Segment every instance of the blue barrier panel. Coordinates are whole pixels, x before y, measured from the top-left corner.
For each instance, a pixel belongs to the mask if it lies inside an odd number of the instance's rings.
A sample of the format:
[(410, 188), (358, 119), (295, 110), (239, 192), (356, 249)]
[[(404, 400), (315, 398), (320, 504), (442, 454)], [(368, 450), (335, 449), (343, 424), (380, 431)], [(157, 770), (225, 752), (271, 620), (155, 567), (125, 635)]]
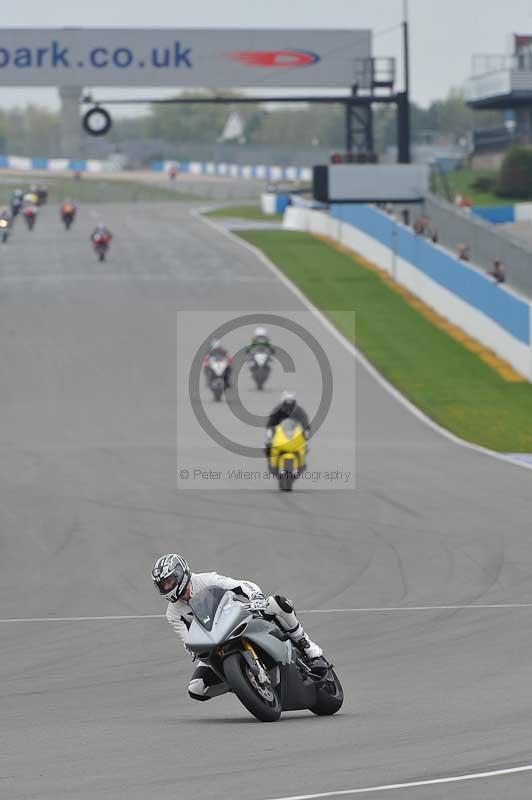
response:
[(32, 169), (39, 169), (44, 170), (48, 169), (48, 158), (42, 158), (36, 157), (38, 158), (32, 158)]
[(411, 230), (393, 221), (384, 214), (373, 208), (361, 205), (336, 204), (329, 207), (332, 216), (358, 228), (368, 235), (390, 248), (392, 247), (392, 229), (396, 227), (396, 238), (395, 247), (397, 255), (462, 300), (486, 315), (514, 337), (525, 344), (530, 344), (530, 307), (528, 303), (510, 293), (487, 276), (473, 269), (465, 263), (436, 247), (428, 240), (415, 235)]
[(164, 161), (160, 160), (156, 160), (158, 161), (152, 161), (151, 164), (151, 169), (155, 171), (163, 171), (164, 169)]
[(497, 224), (511, 222), (515, 222), (515, 207), (512, 205), (502, 205), (500, 206), (476, 206), (472, 207), (473, 213), (487, 221), (493, 224)]
[(85, 171), (87, 166), (87, 161), (84, 159), (71, 159), (68, 164), (68, 168), (75, 171)]
[(354, 226), (359, 228), (376, 240), (388, 247), (392, 247), (392, 233), (395, 222), (382, 214), (376, 213), (375, 210), (366, 205), (351, 204), (332, 204), (330, 207), (330, 212), (332, 216)]
[(275, 213), (283, 213), (287, 206), (291, 204), (290, 195), (284, 193), (276, 194), (275, 205)]
[(4, 168), (8, 167), (8, 156), (2, 155), (0, 155), (0, 168)]

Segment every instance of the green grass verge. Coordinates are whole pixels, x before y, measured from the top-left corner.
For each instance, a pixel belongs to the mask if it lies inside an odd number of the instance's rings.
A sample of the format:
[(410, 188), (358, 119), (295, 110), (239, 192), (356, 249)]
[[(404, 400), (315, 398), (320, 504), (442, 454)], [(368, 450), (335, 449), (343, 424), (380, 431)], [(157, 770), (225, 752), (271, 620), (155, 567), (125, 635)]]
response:
[(281, 214), (265, 215), (258, 206), (249, 205), (240, 205), (238, 206), (226, 206), (207, 212), (206, 216), (215, 217), (234, 218), (264, 221), (279, 221), (283, 218)]
[(186, 200), (190, 198), (176, 192), (145, 184), (136, 183), (132, 181), (100, 178), (84, 178), (77, 180), (70, 178), (41, 177), (26, 179), (9, 178), (0, 182), (0, 204), (8, 206), (11, 193), (18, 188), (28, 190), (30, 183), (47, 185), (49, 191), (48, 202), (58, 204), (67, 197), (83, 203), (140, 202), (173, 202)]
[[(460, 194), (464, 197), (470, 197), (474, 205), (502, 205), (519, 201), (514, 198), (499, 196), (493, 191), (481, 191), (472, 188), (472, 184), (479, 178), (484, 177), (494, 179), (497, 177), (498, 171), (484, 170), (461, 169), (447, 174), (447, 178), (453, 199), (456, 194)], [(432, 190), (439, 195), (445, 196), (442, 180), (441, 176), (433, 176), (432, 181)]]
[(418, 407), (439, 424), (466, 440), (503, 452), (532, 452), (532, 386), (528, 383), (508, 383), (475, 355), (447, 334), (433, 325), (382, 280), (378, 273), (355, 263), (351, 257), (304, 233), (268, 230), (239, 232), (242, 238), (261, 249), (331, 320), (347, 337), (351, 338), (339, 311), (356, 310), (356, 344), (382, 374)]

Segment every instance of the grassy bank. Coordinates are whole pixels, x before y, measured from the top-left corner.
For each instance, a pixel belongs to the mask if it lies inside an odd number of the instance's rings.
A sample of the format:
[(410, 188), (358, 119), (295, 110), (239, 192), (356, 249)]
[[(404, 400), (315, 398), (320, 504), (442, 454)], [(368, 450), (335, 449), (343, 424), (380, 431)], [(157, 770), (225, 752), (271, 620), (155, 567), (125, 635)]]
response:
[(233, 218), (263, 221), (279, 221), (283, 218), (281, 214), (265, 215), (259, 206), (251, 205), (239, 205), (237, 206), (226, 206), (207, 212), (206, 216), (214, 217)]
[(18, 179), (11, 177), (0, 182), (0, 204), (8, 206), (11, 193), (16, 189), (28, 190), (30, 183), (43, 184), (48, 187), (48, 202), (58, 204), (67, 197), (71, 198), (81, 203), (140, 202), (174, 202), (189, 199), (184, 195), (180, 195), (176, 192), (155, 186), (125, 180), (98, 178), (82, 178), (78, 181), (68, 177), (61, 177)]
[(362, 265), (350, 256), (307, 234), (287, 231), (245, 231), (238, 235), (258, 247), (342, 330), (342, 317), (334, 311), (356, 310), (356, 344), (382, 374), (416, 405), (439, 424), (465, 439), (502, 452), (532, 452), (532, 385), (526, 382), (509, 383), (476, 355), (446, 333), (433, 325), (400, 294), (390, 287), (379, 273)]
[[(498, 172), (489, 170), (483, 170), (461, 169), (447, 174), (446, 176), (450, 189), (453, 201), (456, 194), (460, 194), (463, 197), (470, 197), (472, 201), (473, 205), (502, 205), (517, 202), (515, 199), (499, 196), (492, 190), (481, 190), (477, 189), (473, 186), (478, 179), (484, 178), (495, 180), (497, 176)], [(434, 176), (432, 179), (432, 189), (438, 194), (445, 197), (444, 187), (441, 176)]]

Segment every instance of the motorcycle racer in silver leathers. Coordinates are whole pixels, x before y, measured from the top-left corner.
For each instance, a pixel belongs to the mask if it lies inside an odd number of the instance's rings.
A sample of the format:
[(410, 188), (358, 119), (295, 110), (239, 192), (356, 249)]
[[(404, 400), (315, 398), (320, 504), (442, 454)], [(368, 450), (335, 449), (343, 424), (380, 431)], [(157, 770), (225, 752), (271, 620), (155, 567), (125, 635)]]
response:
[[(191, 597), (206, 588), (217, 587), (231, 591), (245, 598), (255, 610), (275, 620), (282, 629), (310, 663), (322, 661), (322, 649), (307, 636), (295, 613), (293, 603), (280, 595), (273, 595), (265, 597), (258, 585), (248, 580), (238, 580), (213, 572), (193, 573), (185, 559), (174, 553), (161, 556), (156, 562), (152, 570), (152, 579), (159, 594), (168, 600), (166, 618), (185, 646), (188, 632), (193, 616), (189, 603)], [(229, 688), (207, 664), (199, 661), (191, 677), (188, 689), (190, 697), (195, 700), (204, 701), (227, 692)]]

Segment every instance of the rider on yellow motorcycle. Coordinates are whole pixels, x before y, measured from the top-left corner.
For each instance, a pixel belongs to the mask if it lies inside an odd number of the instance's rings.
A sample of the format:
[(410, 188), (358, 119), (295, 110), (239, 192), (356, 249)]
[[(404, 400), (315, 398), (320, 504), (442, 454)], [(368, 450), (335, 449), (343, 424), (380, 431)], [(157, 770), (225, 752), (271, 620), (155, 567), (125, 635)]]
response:
[(285, 420), (290, 418), (300, 423), (306, 441), (310, 435), (310, 424), (307, 415), (302, 406), (297, 403), (295, 392), (286, 390), (282, 392), (280, 402), (272, 411), (268, 419), (265, 452), (270, 467), (271, 469), (270, 456), (272, 449), (272, 441), (274, 434), (275, 428)]

